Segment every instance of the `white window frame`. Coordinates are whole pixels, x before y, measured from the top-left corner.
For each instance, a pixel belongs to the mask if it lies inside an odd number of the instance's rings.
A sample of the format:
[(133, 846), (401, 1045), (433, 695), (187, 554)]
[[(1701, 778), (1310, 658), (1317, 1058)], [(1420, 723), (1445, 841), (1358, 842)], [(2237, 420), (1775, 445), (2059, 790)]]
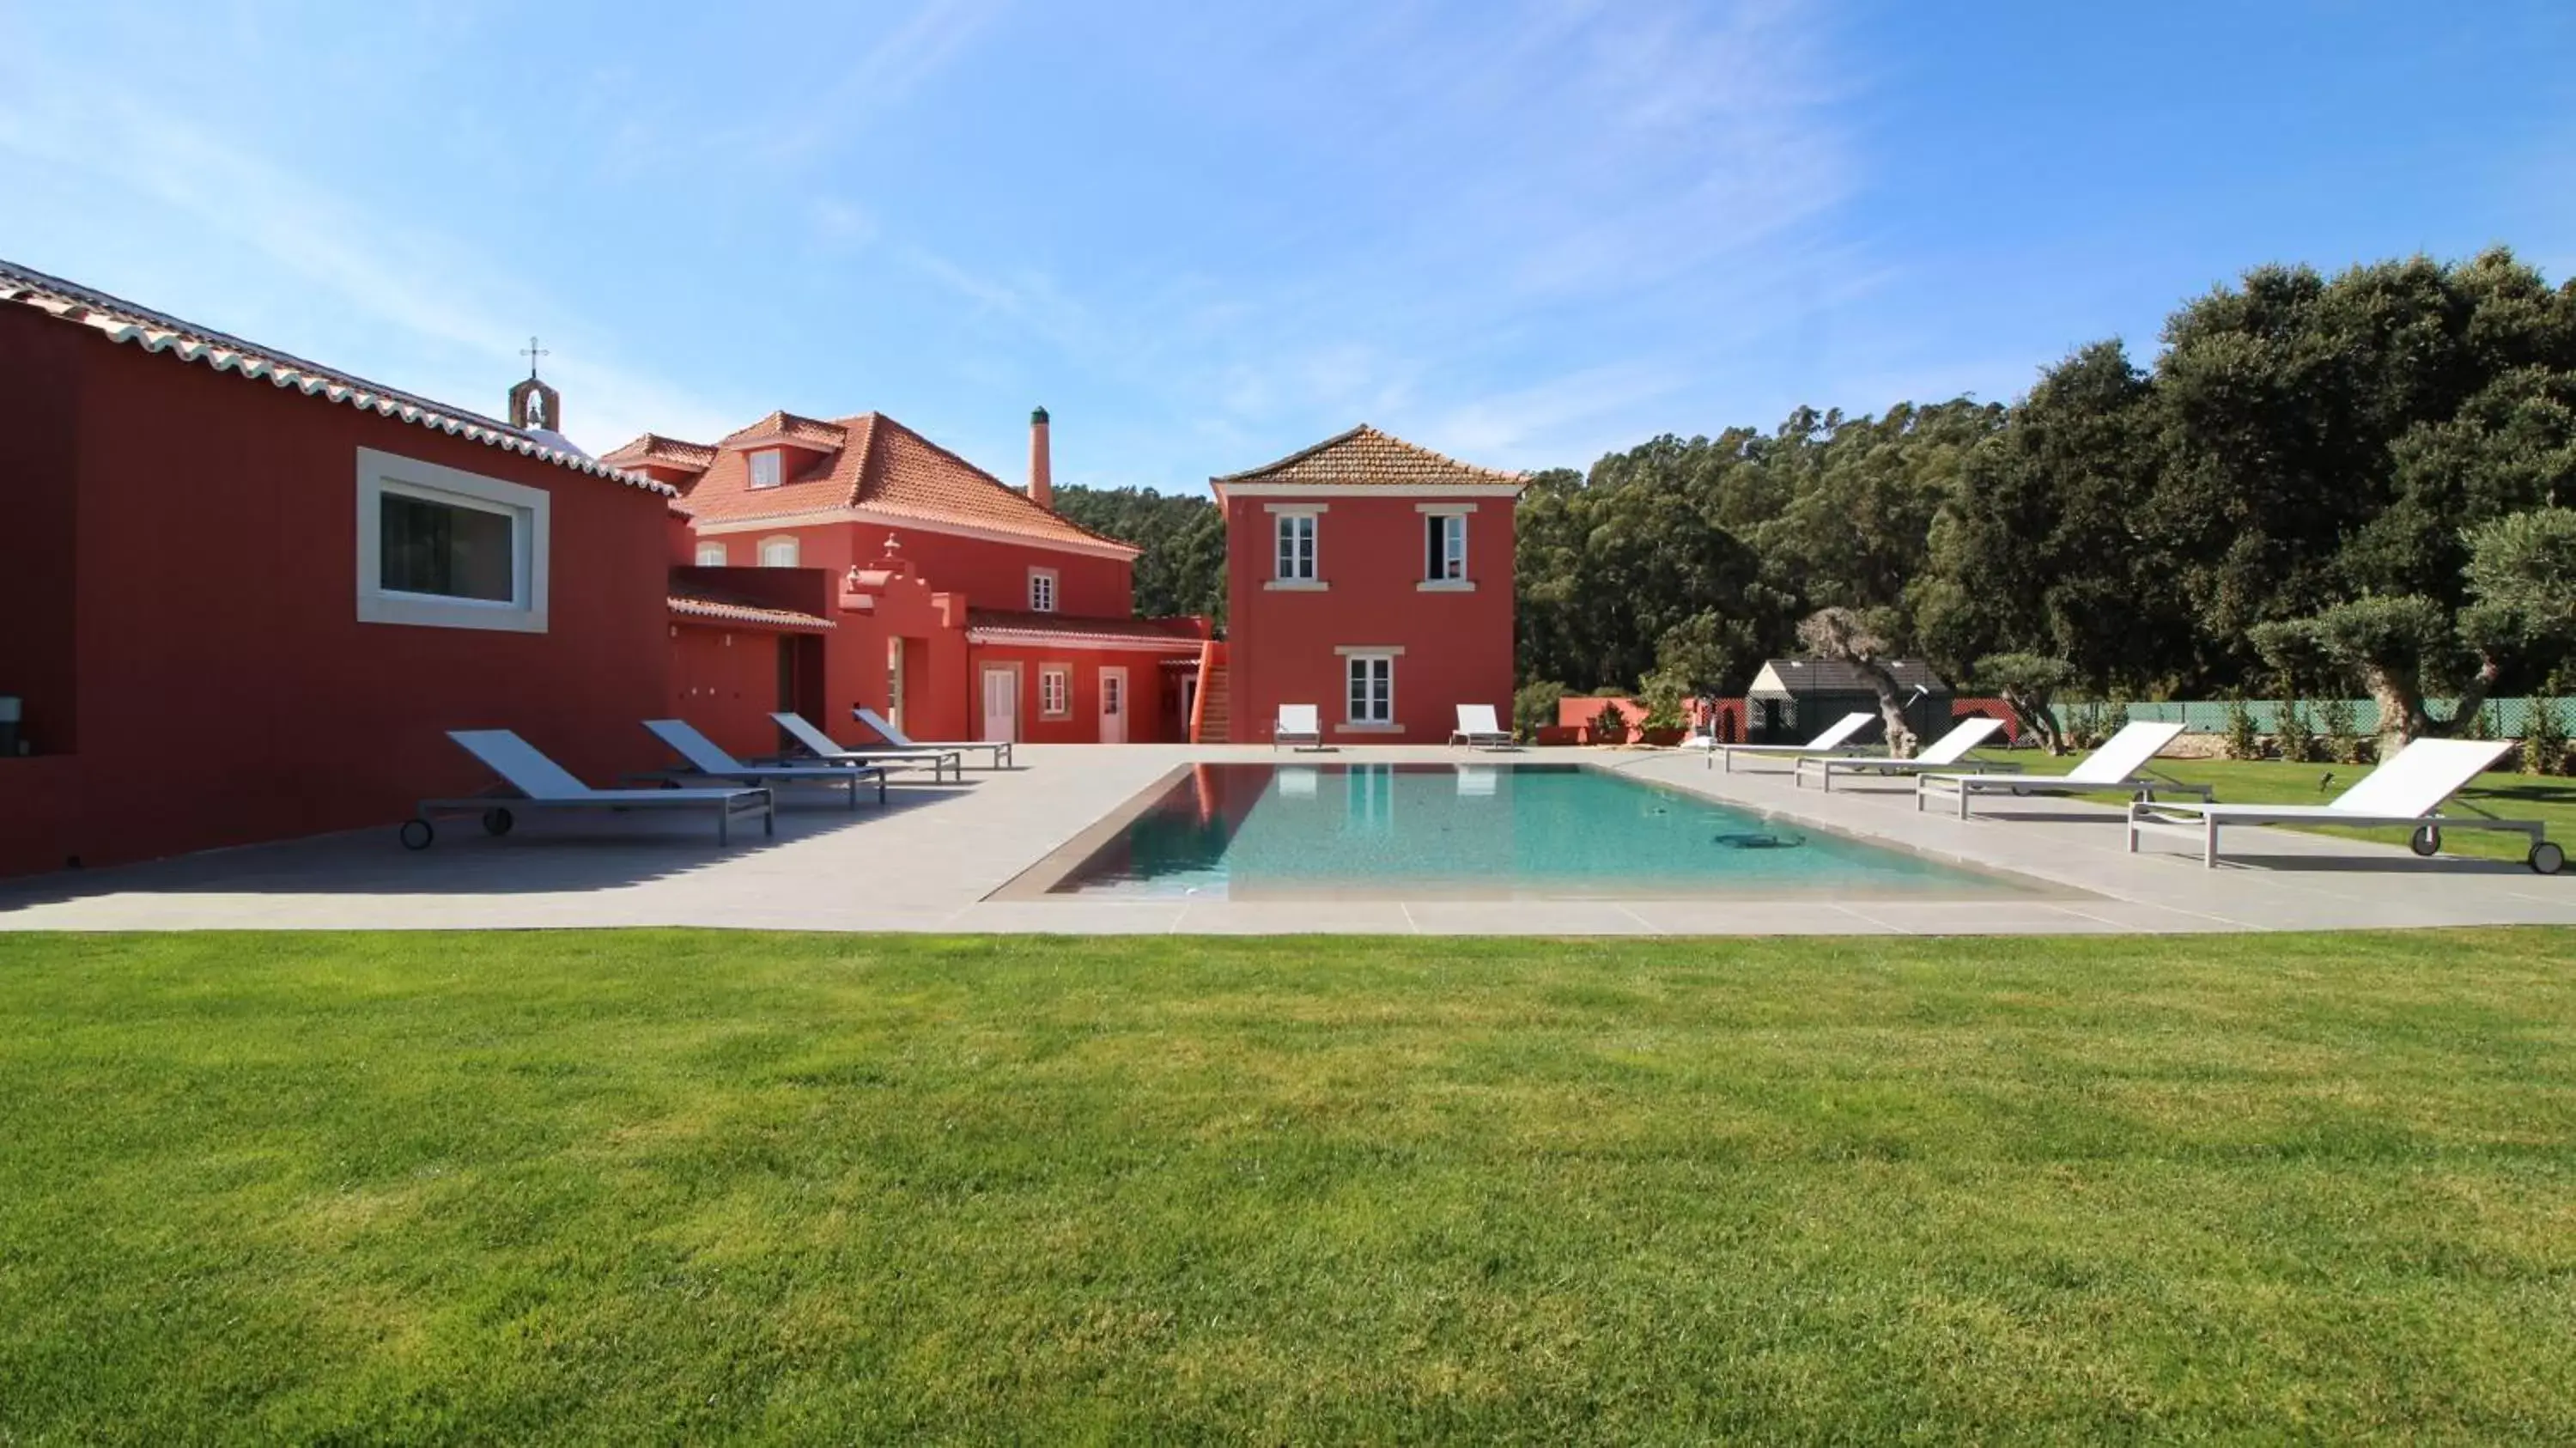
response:
[[(355, 480), (356, 617), (362, 623), (533, 633), (547, 633), (550, 542), (550, 494), (544, 490), (363, 447), (357, 450)], [(512, 519), (513, 567), (512, 597), (508, 600), (477, 600), (388, 589), (382, 586), (382, 498), (389, 493), (450, 506), (499, 513)]]
[(695, 548), (695, 565), (705, 567), (718, 567), (729, 566), (729, 557), (726, 545), (720, 541), (700, 541)]
[[(1455, 583), (1467, 580), (1467, 516), (1454, 512), (1423, 513), (1426, 524), (1425, 582)], [(1431, 553), (1431, 532), (1438, 529), (1439, 555), (1435, 560)]]
[[(1343, 724), (1350, 726), (1379, 728), (1393, 726), (1395, 722), (1395, 693), (1393, 665), (1397, 656), (1393, 651), (1353, 651), (1345, 654), (1344, 715)], [(1364, 667), (1384, 677), (1383, 716), (1376, 716), (1352, 708), (1355, 702), (1366, 706), (1376, 701), (1364, 698), (1355, 699)]]
[[(1283, 583), (1310, 584), (1320, 581), (1319, 514), (1303, 511), (1283, 511), (1274, 515), (1274, 579)], [(1303, 548), (1297, 547), (1302, 535)]]
[(1038, 669), (1038, 690), (1039, 718), (1050, 720), (1070, 719), (1072, 714), (1071, 680), (1073, 667), (1068, 663), (1041, 663)]
[(751, 452), (748, 458), (748, 487), (752, 490), (769, 490), (783, 485), (784, 477), (782, 449), (771, 448)]
[(1060, 583), (1059, 570), (1052, 568), (1031, 567), (1028, 571), (1028, 608), (1034, 612), (1057, 612), (1060, 600)]
[[(799, 540), (794, 535), (777, 535), (760, 539), (757, 552), (758, 566), (792, 568), (801, 566), (801, 548)], [(777, 561), (772, 556), (774, 550), (784, 550), (784, 561)]]

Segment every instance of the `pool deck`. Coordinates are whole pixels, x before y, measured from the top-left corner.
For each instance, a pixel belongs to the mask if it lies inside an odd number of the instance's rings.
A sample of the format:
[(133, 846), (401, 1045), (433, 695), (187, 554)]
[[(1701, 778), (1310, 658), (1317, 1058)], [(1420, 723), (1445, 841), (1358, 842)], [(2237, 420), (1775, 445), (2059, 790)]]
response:
[[(1969, 902), (1845, 898), (1725, 899), (1158, 901), (986, 898), (1177, 766), (1195, 761), (1285, 761), (1267, 748), (1023, 746), (1013, 771), (969, 771), (962, 785), (905, 784), (887, 811), (788, 798), (773, 841), (752, 830), (720, 849), (704, 821), (659, 816), (534, 818), (502, 840), (455, 820), (428, 852), (403, 851), (391, 822), (377, 829), (131, 866), (0, 881), (0, 929), (78, 930), (684, 926), (852, 931), (1497, 934), (1991, 934), (2219, 931), (2576, 923), (2576, 870), (2545, 879), (2518, 865), (2453, 858), (2420, 861), (2402, 850), (2276, 829), (2230, 831), (2221, 869), (2202, 869), (2195, 834), (2150, 836), (2137, 856), (2126, 854), (2118, 809), (2051, 799), (1980, 801), (1977, 819), (1914, 810), (1911, 782), (1794, 789), (1785, 764), (1729, 774), (1673, 752), (1551, 750), (1472, 756), (1490, 762), (1583, 762), (1943, 859), (2022, 875), (2075, 894)], [(1454, 762), (1471, 756), (1437, 748), (1354, 748), (1298, 757), (1311, 763)]]

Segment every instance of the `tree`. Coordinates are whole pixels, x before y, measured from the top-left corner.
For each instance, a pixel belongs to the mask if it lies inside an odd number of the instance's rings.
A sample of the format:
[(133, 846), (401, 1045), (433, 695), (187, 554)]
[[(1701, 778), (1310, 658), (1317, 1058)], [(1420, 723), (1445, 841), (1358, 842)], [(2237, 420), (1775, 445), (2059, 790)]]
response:
[(1811, 656), (1840, 660), (1852, 664), (1870, 684), (1878, 700), (1891, 756), (1912, 757), (1917, 743), (1902, 714), (1907, 699), (1889, 666), (1896, 660), (1887, 637), (1873, 621), (1850, 609), (1828, 608), (1813, 613), (1798, 625), (1798, 640)]
[(1107, 489), (1067, 486), (1055, 490), (1054, 506), (1062, 516), (1092, 531), (1141, 547), (1133, 572), (1134, 608), (1139, 617), (1202, 615), (1222, 623), (1225, 612), (1225, 526), (1222, 512), (1207, 498), (1161, 493), (1134, 487)]
[(1993, 689), (2013, 712), (2023, 728), (2039, 736), (2050, 755), (2064, 755), (2068, 745), (2052, 710), (2054, 694), (2074, 680), (2074, 669), (2065, 661), (2028, 653), (2007, 653), (1987, 656), (1976, 661), (1972, 675), (1982, 686)]

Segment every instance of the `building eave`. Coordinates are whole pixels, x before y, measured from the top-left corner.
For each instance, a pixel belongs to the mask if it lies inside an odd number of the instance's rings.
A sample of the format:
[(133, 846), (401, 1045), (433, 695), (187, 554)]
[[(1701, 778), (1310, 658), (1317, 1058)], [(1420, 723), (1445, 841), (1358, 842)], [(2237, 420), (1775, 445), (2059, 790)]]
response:
[(695, 521), (694, 528), (699, 535), (719, 535), (849, 523), (861, 523), (989, 541), (996, 541), (1047, 550), (1133, 562), (1143, 551), (1132, 545), (1076, 539), (987, 527), (878, 508), (848, 506), (771, 515)]

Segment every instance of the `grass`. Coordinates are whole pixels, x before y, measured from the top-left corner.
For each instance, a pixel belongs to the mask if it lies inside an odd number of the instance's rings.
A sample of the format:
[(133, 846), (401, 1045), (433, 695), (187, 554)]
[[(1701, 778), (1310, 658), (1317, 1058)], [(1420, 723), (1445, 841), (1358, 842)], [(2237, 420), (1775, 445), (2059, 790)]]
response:
[[(2178, 780), (2213, 785), (2222, 802), (2269, 804), (2324, 804), (2371, 772), (2368, 766), (2225, 760), (2159, 759), (2151, 765), (2155, 772)], [(2465, 813), (2462, 802), (2499, 818), (2540, 820), (2549, 825), (2549, 837), (2576, 852), (2576, 779), (2493, 772), (2479, 775), (2445, 813)], [(2524, 835), (2497, 831), (2457, 830), (2444, 833), (2442, 853), (2521, 862), (2530, 845)], [(2033, 774), (2061, 774), (2084, 758), (2081, 753), (2053, 758), (2038, 750), (1988, 751), (1973, 756), (1987, 762), (2011, 760)], [(2403, 846), (2410, 832), (2398, 829), (2365, 830), (2299, 826), (2320, 833)], [(2105, 795), (2099, 798), (2115, 803), (2121, 796)]]
[(0, 1443), (1367, 1440), (1705, 1442), (2571, 1441), (2576, 1429), (2576, 931), (2282, 937), (1674, 942), (863, 938), (694, 933), (0, 936)]

